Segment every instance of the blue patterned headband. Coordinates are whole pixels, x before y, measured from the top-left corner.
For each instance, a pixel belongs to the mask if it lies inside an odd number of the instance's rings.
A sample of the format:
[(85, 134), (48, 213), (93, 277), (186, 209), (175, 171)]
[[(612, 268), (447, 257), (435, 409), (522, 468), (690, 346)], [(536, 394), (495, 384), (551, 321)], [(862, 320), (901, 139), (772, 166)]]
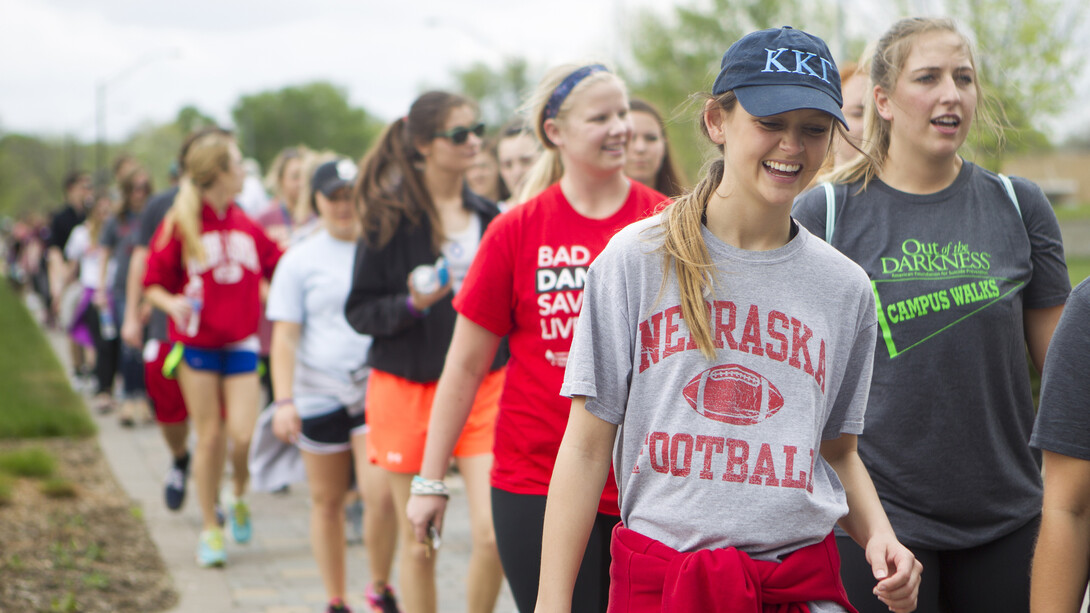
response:
[(555, 118), (559, 111), (560, 107), (575, 87), (584, 79), (593, 74), (600, 72), (609, 72), (608, 68), (600, 64), (593, 64), (579, 68), (567, 76), (554, 90), (550, 96), (545, 106), (544, 113), (544, 119)]

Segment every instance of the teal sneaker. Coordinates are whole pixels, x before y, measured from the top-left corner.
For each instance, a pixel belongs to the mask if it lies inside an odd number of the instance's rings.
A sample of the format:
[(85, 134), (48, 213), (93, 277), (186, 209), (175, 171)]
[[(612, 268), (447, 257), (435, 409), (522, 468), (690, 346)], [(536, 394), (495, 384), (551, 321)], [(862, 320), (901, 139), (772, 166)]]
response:
[(226, 560), (226, 556), (222, 531), (218, 529), (203, 530), (200, 534), (197, 553), (197, 562), (200, 566), (205, 568), (214, 567), (224, 567)]
[(229, 521), (232, 539), (237, 543), (246, 544), (251, 540), (252, 534), (252, 527), (249, 508), (243, 500), (237, 500), (230, 508), (229, 517)]

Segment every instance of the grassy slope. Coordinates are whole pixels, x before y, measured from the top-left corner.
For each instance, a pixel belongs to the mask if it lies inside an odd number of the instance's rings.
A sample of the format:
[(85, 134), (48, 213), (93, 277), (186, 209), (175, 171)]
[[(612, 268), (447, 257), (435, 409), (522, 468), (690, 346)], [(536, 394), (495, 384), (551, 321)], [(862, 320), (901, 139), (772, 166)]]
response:
[(53, 436), (88, 436), (96, 431), (81, 399), (72, 389), (46, 338), (21, 301), (6, 282), (0, 282), (0, 438), (31, 438)]

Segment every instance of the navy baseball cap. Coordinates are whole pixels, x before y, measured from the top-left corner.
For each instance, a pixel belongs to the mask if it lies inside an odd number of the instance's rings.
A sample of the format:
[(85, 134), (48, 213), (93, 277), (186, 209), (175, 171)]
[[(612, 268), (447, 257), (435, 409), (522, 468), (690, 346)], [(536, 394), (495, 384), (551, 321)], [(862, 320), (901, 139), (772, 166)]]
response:
[(316, 168), (312, 180), (312, 194), (319, 191), (328, 197), (343, 187), (351, 187), (357, 175), (357, 165), (349, 159), (343, 158), (323, 163)]
[(816, 109), (830, 114), (848, 129), (841, 110), (842, 100), (840, 75), (827, 45), (820, 38), (788, 26), (777, 29), (769, 29), (750, 33), (731, 45), (722, 58), (721, 70), (713, 86), (713, 94), (718, 95), (732, 90), (746, 112), (758, 118), (801, 109)]

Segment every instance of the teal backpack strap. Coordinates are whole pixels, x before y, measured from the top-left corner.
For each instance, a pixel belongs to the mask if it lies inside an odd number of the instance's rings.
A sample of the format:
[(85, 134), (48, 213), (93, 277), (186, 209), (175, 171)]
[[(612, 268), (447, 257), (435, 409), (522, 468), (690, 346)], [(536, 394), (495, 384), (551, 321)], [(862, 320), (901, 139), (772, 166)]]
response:
[(821, 185), (825, 191), (826, 199), (826, 221), (825, 242), (831, 244), (835, 229), (836, 209), (835, 193), (834, 186), (829, 182), (823, 182)]
[(1022, 215), (1020, 205), (1011, 181), (1009, 177), (1001, 173), (997, 175), (1003, 184), (1004, 188), (1017, 211), (1018, 211), (1020, 218)]

